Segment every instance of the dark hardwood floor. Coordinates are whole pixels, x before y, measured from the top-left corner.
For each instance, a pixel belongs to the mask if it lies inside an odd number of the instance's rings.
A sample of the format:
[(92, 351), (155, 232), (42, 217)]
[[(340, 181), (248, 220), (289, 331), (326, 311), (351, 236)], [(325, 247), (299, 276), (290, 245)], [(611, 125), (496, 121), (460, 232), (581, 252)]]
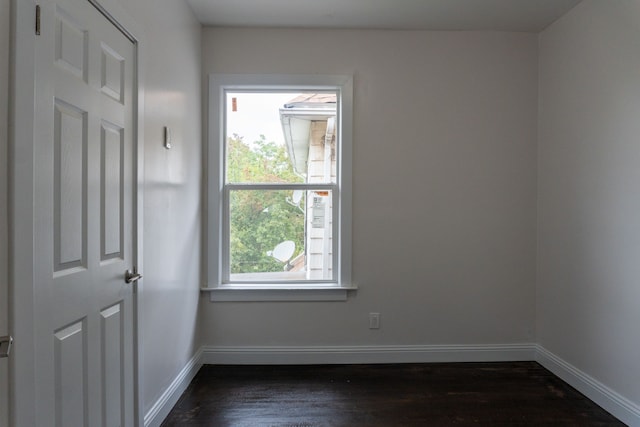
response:
[(404, 364), (392, 365), (255, 366), (203, 366), (162, 426), (277, 426), (281, 427), (334, 426), (615, 426), (625, 425), (534, 361), (509, 363)]

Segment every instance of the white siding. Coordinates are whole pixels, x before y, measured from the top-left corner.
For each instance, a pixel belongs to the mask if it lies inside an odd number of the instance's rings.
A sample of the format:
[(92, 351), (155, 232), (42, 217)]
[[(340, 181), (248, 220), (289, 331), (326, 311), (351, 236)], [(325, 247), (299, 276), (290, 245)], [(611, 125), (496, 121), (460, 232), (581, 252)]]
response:
[[(333, 240), (332, 236), (333, 228), (331, 218), (333, 206), (332, 197), (321, 197), (325, 207), (325, 225), (321, 228), (313, 226), (314, 198), (310, 196), (307, 202), (307, 278), (313, 280), (325, 280), (331, 277), (333, 266), (332, 251)], [(330, 179), (325, 178), (325, 140), (327, 129), (327, 120), (313, 121), (311, 125), (309, 154), (308, 159), (308, 172), (307, 179), (308, 183), (336, 182), (335, 155), (331, 159)], [(333, 132), (334, 137), (331, 143), (335, 154), (335, 132)], [(327, 264), (325, 273), (325, 262)]]

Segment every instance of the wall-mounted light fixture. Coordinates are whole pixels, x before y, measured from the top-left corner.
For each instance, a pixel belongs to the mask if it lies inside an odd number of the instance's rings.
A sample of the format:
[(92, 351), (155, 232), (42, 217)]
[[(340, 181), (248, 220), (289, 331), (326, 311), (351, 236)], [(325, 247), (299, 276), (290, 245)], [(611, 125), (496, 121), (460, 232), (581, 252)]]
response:
[(168, 126), (164, 126), (164, 146), (167, 150), (172, 148), (172, 135), (171, 130)]

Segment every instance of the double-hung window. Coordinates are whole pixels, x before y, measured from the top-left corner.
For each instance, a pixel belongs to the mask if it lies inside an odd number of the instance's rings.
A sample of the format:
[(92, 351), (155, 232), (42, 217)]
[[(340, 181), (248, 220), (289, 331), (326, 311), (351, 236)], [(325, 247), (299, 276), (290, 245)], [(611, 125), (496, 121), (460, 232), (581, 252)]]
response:
[(351, 77), (318, 75), (211, 75), (209, 80), (208, 235), (208, 286), (214, 300), (333, 300), (346, 299), (346, 291), (353, 288), (351, 281), (351, 171), (352, 87)]

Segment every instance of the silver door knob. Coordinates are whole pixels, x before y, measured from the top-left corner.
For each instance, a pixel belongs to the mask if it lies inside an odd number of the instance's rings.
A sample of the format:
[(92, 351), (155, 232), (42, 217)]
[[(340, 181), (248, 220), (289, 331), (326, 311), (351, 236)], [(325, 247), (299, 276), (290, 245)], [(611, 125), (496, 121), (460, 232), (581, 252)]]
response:
[(129, 270), (126, 270), (125, 273), (124, 279), (127, 284), (133, 283), (137, 281), (142, 278), (142, 275), (138, 273), (136, 267), (133, 267), (133, 271)]

